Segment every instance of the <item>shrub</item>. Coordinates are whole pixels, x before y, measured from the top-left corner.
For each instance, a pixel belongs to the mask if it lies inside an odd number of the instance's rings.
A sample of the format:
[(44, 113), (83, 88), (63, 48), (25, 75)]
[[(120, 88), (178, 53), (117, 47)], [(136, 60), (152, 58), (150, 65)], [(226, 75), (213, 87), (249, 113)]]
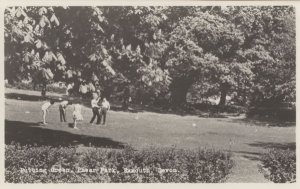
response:
[(207, 103), (198, 103), (196, 104), (186, 104), (185, 109), (188, 112), (197, 112), (197, 110), (203, 111), (207, 111), (211, 113), (209, 114), (219, 114), (223, 113), (228, 114), (239, 114), (246, 113), (247, 111), (247, 107), (240, 106), (236, 105), (223, 105), (225, 106), (214, 105)]
[(231, 113), (245, 113), (247, 112), (247, 108), (242, 106), (234, 105), (227, 105), (223, 106), (216, 106), (218, 111), (219, 112), (224, 113), (222, 112)]
[[(83, 152), (76, 152), (76, 148), (62, 148), (43, 146), (39, 147), (31, 146), (21, 146), (12, 144), (5, 147), (5, 174), (6, 182), (13, 183), (83, 183), (102, 183), (106, 182), (119, 183), (163, 183), (176, 182), (181, 183), (194, 182), (209, 183), (224, 182), (233, 165), (230, 154), (219, 151), (206, 149), (190, 150), (184, 150), (172, 148), (148, 148), (140, 150), (136, 150), (130, 147), (121, 150), (113, 149), (99, 149), (101, 148), (90, 149)], [(25, 174), (20, 172), (21, 168), (28, 168), (45, 169), (47, 173), (31, 173)], [(55, 167), (59, 167), (71, 170), (70, 172), (63, 172), (59, 173), (48, 171)], [(81, 170), (88, 169), (92, 172), (78, 172), (79, 168)]]
[(266, 153), (262, 155), (262, 161), (263, 165), (262, 169), (264, 173), (266, 178), (276, 183), (296, 182), (296, 154), (294, 151), (288, 150), (277, 150), (273, 149), (271, 150), (270, 150)]
[(265, 117), (276, 120), (281, 121), (290, 121), (295, 122), (296, 120), (296, 108), (290, 103), (277, 103), (277, 104), (266, 106), (253, 107), (249, 108), (248, 112), (247, 113), (247, 117), (253, 117), (257, 116), (261, 117)]

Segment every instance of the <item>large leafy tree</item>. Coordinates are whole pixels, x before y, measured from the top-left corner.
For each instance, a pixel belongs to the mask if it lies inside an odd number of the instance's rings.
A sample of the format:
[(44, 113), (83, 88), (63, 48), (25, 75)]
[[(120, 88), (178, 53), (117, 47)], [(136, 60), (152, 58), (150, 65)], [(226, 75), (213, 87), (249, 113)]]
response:
[(175, 28), (171, 34), (170, 41), (169, 57), (167, 64), (172, 74), (173, 82), (171, 87), (172, 93), (172, 101), (176, 104), (185, 102), (188, 89), (196, 82), (200, 80), (209, 82), (215, 84), (220, 88), (221, 94), (221, 103), (224, 104), (224, 100), (229, 89), (233, 85), (238, 81), (234, 76), (233, 66), (236, 70), (245, 71), (235, 64), (231, 63), (238, 57), (238, 51), (244, 39), (240, 31), (231, 23), (217, 14), (206, 11), (202, 12), (200, 11), (194, 16), (190, 16), (185, 18), (180, 21), (179, 25)]
[[(191, 84), (195, 84), (192, 89), (198, 88), (201, 95), (220, 95), (220, 106), (226, 103), (226, 94), (234, 94), (235, 98), (239, 99), (242, 104), (245, 104), (250, 96), (252, 101), (272, 100), (278, 102), (293, 98), (295, 93), (295, 20), (293, 7), (272, 7), (209, 7), (193, 8), (194, 11), (185, 17), (180, 19), (179, 25), (175, 27), (170, 36), (170, 47), (176, 47), (170, 51), (168, 62), (170, 66), (169, 68), (172, 74), (173, 81), (171, 88), (175, 100), (175, 104), (184, 102), (186, 97), (186, 91), (191, 88)], [(207, 61), (196, 58), (211, 57)], [(175, 84), (176, 80), (182, 81), (182, 84)]]
[(113, 23), (109, 29), (111, 36), (111, 45), (113, 46), (110, 52), (112, 56), (114, 69), (123, 80), (121, 80), (122, 84), (133, 89), (132, 93), (142, 92), (143, 94), (149, 93), (155, 96), (157, 96), (160, 92), (167, 91), (170, 80), (167, 70), (163, 70), (160, 65), (162, 53), (166, 47), (160, 27), (166, 18), (162, 11), (166, 8), (160, 7), (109, 7), (106, 11), (106, 16), (109, 20), (110, 23)]
[(53, 72), (59, 73), (64, 71), (66, 62), (61, 52), (56, 49), (55, 44), (51, 44), (52, 40), (55, 36), (55, 34), (60, 26), (60, 22), (58, 20), (52, 7), (45, 8), (31, 7), (24, 8), (20, 7), (13, 7), (5, 9), (5, 73), (10, 83), (15, 80), (29, 79), (36, 83), (42, 83), (44, 88), (41, 94), (45, 95), (45, 84), (54, 78)]
[[(30, 79), (34, 81), (43, 81), (43, 85), (52, 78), (56, 81), (78, 82), (84, 80), (94, 82), (98, 80), (106, 92), (111, 93), (114, 86), (129, 84), (138, 88), (143, 88), (157, 95), (162, 90), (166, 90), (168, 85), (168, 74), (159, 67), (157, 61), (158, 58), (154, 50), (159, 45), (163, 45), (155, 43), (155, 33), (159, 33), (157, 27), (160, 22), (161, 18), (155, 7), (44, 7), (13, 8), (7, 8), (5, 17), (6, 29), (6, 75), (10, 81), (25, 79)], [(43, 75), (44, 68), (46, 73), (51, 72), (53, 77), (47, 77), (47, 73)], [(15, 52), (21, 53), (16, 55)]]
[(295, 101), (295, 15), (293, 7), (287, 7), (281, 6), (279, 7), (232, 7), (235, 11), (233, 18), (235, 23), (241, 30), (244, 34), (245, 38), (245, 42), (242, 48), (242, 56), (244, 61), (251, 62), (254, 76), (252, 81), (253, 83), (250, 93), (253, 102), (260, 103), (264, 101), (280, 102), (283, 101)]

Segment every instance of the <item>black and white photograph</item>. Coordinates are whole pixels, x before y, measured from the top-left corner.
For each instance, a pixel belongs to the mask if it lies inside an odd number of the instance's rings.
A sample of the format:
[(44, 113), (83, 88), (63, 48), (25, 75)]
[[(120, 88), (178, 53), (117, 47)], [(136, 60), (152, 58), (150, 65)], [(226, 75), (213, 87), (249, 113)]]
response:
[(236, 5), (232, 4), (192, 5), (118, 5), (104, 6), (100, 4), (80, 6), (69, 5), (65, 6), (53, 5), (3, 6), (3, 52), (4, 140), (4, 183), (196, 183), (296, 183), (296, 22), (296, 8), (291, 2), (281, 5)]

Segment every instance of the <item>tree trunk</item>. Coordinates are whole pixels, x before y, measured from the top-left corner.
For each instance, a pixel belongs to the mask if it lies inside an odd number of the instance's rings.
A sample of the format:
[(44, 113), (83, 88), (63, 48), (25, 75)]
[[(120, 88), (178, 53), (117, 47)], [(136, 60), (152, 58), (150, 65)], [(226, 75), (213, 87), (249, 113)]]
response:
[(186, 103), (186, 98), (188, 90), (192, 84), (192, 81), (185, 79), (175, 80), (173, 84), (172, 82), (171, 89), (171, 104), (173, 108), (176, 108), (181, 106)]
[(14, 80), (12, 78), (8, 78), (8, 80), (7, 78), (8, 84), (13, 85), (14, 84)]
[(226, 82), (225, 84), (221, 84), (221, 94), (220, 101), (218, 105), (220, 106), (224, 106), (226, 103), (226, 98), (229, 88), (229, 86)]
[(243, 92), (242, 104), (244, 107), (247, 103), (247, 92), (245, 89)]
[(44, 82), (42, 83), (42, 87), (41, 96), (44, 98), (46, 98), (46, 82)]
[(123, 98), (122, 109), (126, 111), (127, 110), (129, 109), (129, 105), (130, 101), (129, 103), (130, 93), (130, 88), (127, 86), (126, 86), (123, 93)]
[(33, 90), (36, 90), (36, 82), (33, 82)]

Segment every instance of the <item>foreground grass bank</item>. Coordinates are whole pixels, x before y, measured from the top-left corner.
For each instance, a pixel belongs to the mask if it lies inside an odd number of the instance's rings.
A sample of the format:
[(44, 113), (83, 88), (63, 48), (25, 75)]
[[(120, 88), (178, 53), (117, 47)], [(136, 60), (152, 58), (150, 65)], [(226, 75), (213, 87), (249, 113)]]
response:
[(86, 150), (79, 152), (78, 149), (72, 147), (26, 146), (22, 146), (13, 144), (5, 146), (5, 180), (9, 183), (110, 183), (123, 183), (127, 182), (134, 183), (167, 183), (171, 182), (188, 183), (216, 183), (225, 181), (233, 165), (231, 154), (224, 152), (211, 149), (183, 150), (172, 148), (147, 148), (140, 150), (135, 150), (131, 147), (127, 147), (121, 150), (97, 148)]

